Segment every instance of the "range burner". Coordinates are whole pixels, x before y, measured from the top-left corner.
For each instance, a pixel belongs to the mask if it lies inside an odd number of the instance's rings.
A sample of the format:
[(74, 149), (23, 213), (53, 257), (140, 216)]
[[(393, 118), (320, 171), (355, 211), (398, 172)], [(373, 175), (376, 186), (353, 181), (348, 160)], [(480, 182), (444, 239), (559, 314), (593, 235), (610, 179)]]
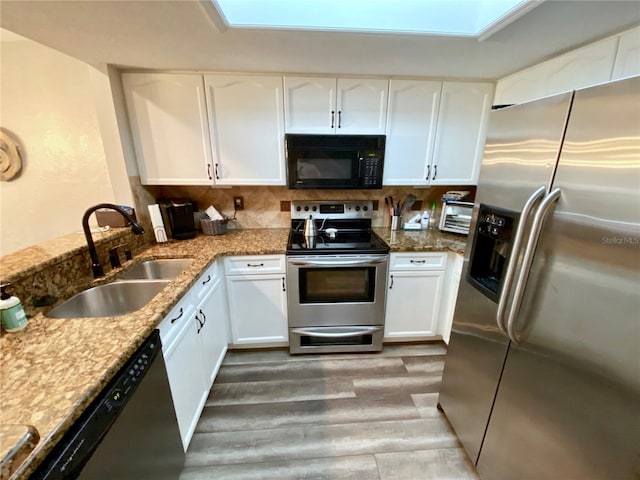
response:
[[(370, 254), (387, 253), (389, 248), (371, 229), (371, 221), (373, 214), (372, 201), (352, 201), (330, 202), (308, 201), (293, 201), (291, 205), (292, 226), (287, 247), (287, 255), (306, 254), (330, 254), (334, 255), (349, 254)], [(316, 225), (318, 235), (313, 237), (305, 237), (303, 233), (304, 223), (310, 216)]]

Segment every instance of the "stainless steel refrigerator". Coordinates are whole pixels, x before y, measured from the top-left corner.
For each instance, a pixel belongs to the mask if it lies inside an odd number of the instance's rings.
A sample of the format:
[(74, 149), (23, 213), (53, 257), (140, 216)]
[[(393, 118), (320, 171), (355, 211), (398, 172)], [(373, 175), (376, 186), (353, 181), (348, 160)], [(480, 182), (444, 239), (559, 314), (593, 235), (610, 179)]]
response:
[(640, 479), (640, 77), (633, 78), (546, 98), (492, 112), (444, 373), (439, 403), (483, 479), (563, 479)]

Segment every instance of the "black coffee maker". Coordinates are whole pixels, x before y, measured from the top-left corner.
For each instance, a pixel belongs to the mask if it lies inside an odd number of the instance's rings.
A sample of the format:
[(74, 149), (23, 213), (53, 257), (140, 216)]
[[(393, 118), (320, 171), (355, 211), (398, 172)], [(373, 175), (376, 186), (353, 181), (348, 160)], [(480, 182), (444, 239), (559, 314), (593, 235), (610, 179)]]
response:
[(196, 235), (196, 231), (194, 217), (194, 213), (197, 209), (195, 202), (187, 198), (180, 198), (166, 199), (157, 199), (167, 232), (170, 237), (178, 240), (194, 238)]

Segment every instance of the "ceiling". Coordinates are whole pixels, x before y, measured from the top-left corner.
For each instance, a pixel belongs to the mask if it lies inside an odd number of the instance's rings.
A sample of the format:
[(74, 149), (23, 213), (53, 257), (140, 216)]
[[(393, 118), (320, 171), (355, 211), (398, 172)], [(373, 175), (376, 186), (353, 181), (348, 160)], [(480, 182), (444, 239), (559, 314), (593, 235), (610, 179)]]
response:
[(111, 1), (45, 1), (3, 0), (0, 4), (0, 26), (93, 65), (112, 64), (125, 68), (269, 72), (418, 76), (467, 79), (496, 79), (561, 53), (640, 24), (640, 2), (605, 0), (547, 0), (484, 40), (468, 37), (396, 34), (350, 33), (253, 29), (228, 29), (210, 1), (173, 0)]

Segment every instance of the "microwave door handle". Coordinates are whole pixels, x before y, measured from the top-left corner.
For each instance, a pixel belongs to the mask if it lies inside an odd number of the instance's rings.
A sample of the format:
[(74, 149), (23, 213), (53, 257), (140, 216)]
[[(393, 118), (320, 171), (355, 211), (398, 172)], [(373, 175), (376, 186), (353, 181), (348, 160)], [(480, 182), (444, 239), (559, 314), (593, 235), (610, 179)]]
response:
[(326, 261), (318, 260), (288, 260), (292, 265), (303, 266), (328, 266), (345, 267), (352, 266), (371, 265), (383, 263), (386, 259), (382, 258), (380, 259), (373, 259), (351, 260), (346, 260), (342, 261), (338, 260), (324, 260)]

